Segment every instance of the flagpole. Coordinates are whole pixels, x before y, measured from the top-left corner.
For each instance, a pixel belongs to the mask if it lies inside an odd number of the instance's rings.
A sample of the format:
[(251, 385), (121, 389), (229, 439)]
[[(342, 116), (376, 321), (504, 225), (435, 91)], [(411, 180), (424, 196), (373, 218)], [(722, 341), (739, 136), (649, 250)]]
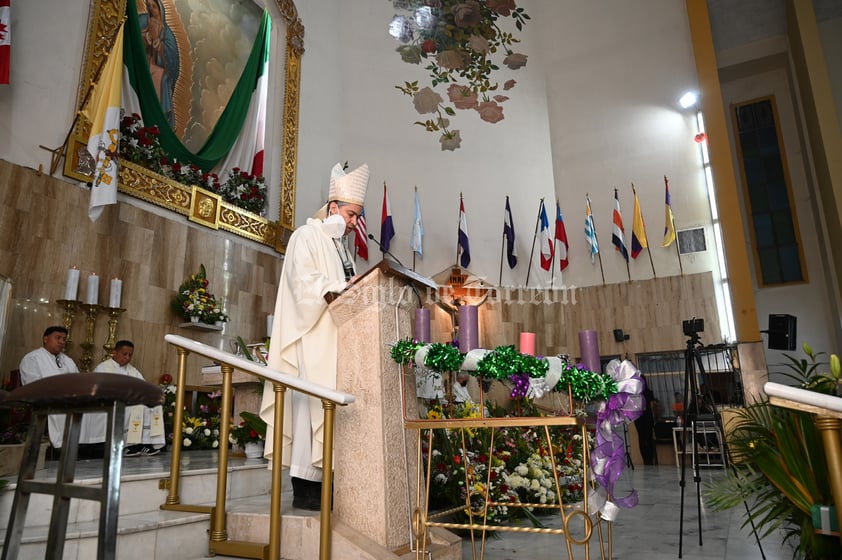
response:
[(50, 168), (50, 177), (54, 174), (58, 167), (59, 162), (65, 153), (67, 144), (75, 128), (80, 116), (97, 85), (100, 79), (105, 66), (115, 45), (121, 26), (126, 22), (126, 16), (124, 15), (120, 23), (115, 29), (114, 37), (108, 50), (108, 56), (105, 57), (97, 70), (96, 74), (86, 92), (85, 96), (76, 112), (63, 142), (59, 147), (52, 149), (43, 145), (38, 146), (52, 153)]
[(500, 262), (498, 282), (498, 286), (502, 284), (502, 280), (503, 260), (504, 256), (506, 239), (505, 227), (501, 239), (501, 251)]
[(543, 204), (544, 198), (540, 199), (538, 214), (536, 219), (536, 223), (535, 230), (533, 235), (533, 239), (527, 271), (526, 285), (528, 288), (529, 279), (531, 271), (531, 266), (534, 254), (534, 248), (537, 236), (538, 229), (540, 221), (540, 213), (541, 205)]
[[(587, 204), (591, 222), (594, 238), (597, 248), (599, 245), (598, 238), (592, 211), (590, 203), (589, 193), (586, 193)], [(603, 265), (601, 257), (601, 251), (597, 251), (597, 255), (599, 262), (602, 281), (602, 284), (605, 285), (605, 278)]]

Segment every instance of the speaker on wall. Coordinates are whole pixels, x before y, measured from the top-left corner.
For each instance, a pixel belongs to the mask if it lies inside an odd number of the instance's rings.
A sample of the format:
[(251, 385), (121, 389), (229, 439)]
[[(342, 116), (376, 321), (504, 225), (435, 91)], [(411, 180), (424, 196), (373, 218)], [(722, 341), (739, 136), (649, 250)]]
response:
[(768, 318), (768, 348), (778, 350), (794, 351), (796, 348), (796, 335), (797, 317), (787, 314), (770, 314)]

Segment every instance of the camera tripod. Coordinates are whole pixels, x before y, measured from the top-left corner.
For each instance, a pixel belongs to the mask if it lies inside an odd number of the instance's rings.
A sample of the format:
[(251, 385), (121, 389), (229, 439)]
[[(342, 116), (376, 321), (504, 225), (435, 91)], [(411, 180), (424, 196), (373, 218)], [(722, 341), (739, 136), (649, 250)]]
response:
[[(703, 546), (701, 495), (698, 445), (702, 440), (706, 446), (708, 441), (700, 439), (698, 422), (703, 411), (711, 414), (719, 435), (718, 443), (724, 466), (736, 469), (731, 462), (727, 444), (724, 437), (724, 429), (721, 417), (716, 408), (710, 393), (704, 394), (697, 383), (698, 378), (704, 379), (705, 373), (700, 350), (703, 345), (696, 329), (700, 324), (685, 321), (684, 334), (688, 336), (685, 352), (685, 369), (683, 399), (684, 421), (682, 425), (681, 438), (680, 513), (679, 542), (678, 558), (682, 558), (686, 477), (687, 443), (687, 434), (691, 431), (691, 437), (693, 478), (696, 488), (699, 546)], [(753, 519), (748, 515), (750, 511), (747, 502), (743, 501), (744, 505), (762, 560), (766, 559)], [(706, 437), (708, 433), (703, 433), (701, 437)]]

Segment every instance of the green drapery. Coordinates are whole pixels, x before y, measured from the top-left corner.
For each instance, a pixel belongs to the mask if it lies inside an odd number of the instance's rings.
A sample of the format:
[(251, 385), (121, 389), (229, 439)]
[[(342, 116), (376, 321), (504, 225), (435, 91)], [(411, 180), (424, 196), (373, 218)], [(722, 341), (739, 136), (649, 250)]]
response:
[(135, 2), (129, 1), (126, 8), (126, 29), (124, 41), (124, 63), (127, 68), (130, 84), (137, 94), (141, 108), (141, 116), (145, 126), (156, 125), (160, 132), (159, 141), (166, 154), (182, 163), (192, 163), (206, 172), (213, 169), (228, 153), (240, 134), (257, 81), (263, 72), (264, 62), (268, 54), (268, 37), (271, 21), (268, 13), (264, 11), (259, 29), (245, 67), (226, 107), (205, 143), (195, 155), (181, 141), (172, 129), (165, 115), (152, 80), (145, 52)]

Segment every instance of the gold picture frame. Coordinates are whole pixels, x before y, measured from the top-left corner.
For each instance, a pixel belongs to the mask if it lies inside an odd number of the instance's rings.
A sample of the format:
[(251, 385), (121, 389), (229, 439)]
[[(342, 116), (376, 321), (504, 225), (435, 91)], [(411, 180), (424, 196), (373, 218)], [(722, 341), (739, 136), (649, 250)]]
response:
[[(223, 229), (272, 247), (279, 252), (284, 253), (287, 240), (295, 227), (295, 199), (298, 143), (301, 60), (303, 54), (304, 29), (293, 0), (273, 0), (279, 11), (272, 15), (276, 23), (279, 17), (286, 29), (282, 130), (279, 210), (277, 222), (272, 222), (220, 200), (217, 206), (216, 225), (219, 229), (220, 217), (224, 217)], [(108, 53), (124, 14), (127, 0), (92, 0), (91, 17), (82, 68), (82, 74), (76, 105), (79, 111)], [(139, 166), (121, 165), (119, 191), (188, 216), (191, 221), (194, 194), (190, 187), (184, 186), (181, 192), (169, 181)], [(86, 183), (91, 180), (85, 148), (90, 124), (84, 117), (80, 117), (70, 138), (65, 159), (64, 175)], [(149, 185), (165, 185), (165, 188), (149, 188)], [(210, 226), (204, 220), (192, 220)]]

